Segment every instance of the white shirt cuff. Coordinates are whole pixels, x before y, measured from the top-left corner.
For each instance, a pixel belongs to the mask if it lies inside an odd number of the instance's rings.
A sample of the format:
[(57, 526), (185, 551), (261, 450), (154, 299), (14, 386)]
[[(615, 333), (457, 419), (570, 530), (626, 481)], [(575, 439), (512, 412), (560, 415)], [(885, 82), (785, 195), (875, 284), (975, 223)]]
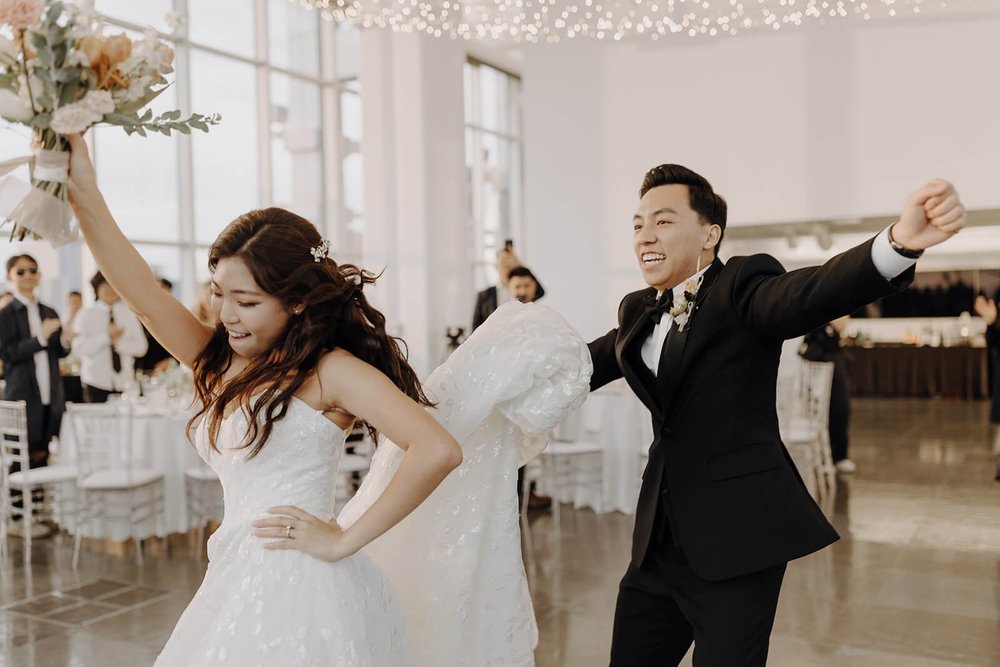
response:
[(889, 242), (887, 226), (875, 239), (871, 247), (871, 255), (872, 261), (879, 273), (887, 280), (892, 280), (916, 264), (916, 259), (904, 257), (894, 250)]
[(48, 342), (42, 335), (38, 335), (40, 336), (37, 336), (37, 340), (39, 341), (43, 348), (47, 347), (48, 346)]

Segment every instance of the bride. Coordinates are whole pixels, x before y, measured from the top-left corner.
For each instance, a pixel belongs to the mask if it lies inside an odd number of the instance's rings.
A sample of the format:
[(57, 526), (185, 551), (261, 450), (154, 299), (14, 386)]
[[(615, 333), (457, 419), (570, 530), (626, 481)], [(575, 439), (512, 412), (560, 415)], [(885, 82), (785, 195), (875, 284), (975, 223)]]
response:
[[(584, 342), (552, 312), (518, 304), (504, 308), (421, 386), (396, 340), (385, 332), (385, 317), (366, 300), (363, 287), (375, 281), (371, 274), (328, 258), (329, 245), (311, 223), (283, 209), (251, 210), (228, 225), (209, 249), (213, 305), (221, 323), (211, 329), (160, 288), (152, 272), (118, 227), (104, 202), (83, 138), (72, 135), (69, 195), (84, 237), (104, 275), (170, 353), (193, 370), (199, 410), (190, 425), (199, 455), (218, 473), (224, 489), (225, 519), (209, 541), (209, 565), (205, 578), (156, 662), (158, 667), (208, 665), (326, 665), (380, 667), (474, 665), (530, 665), (537, 635), (521, 559), (513, 476), (517, 466), (545, 445), (539, 436), (586, 397), (591, 366)], [(360, 419), (375, 439), (384, 433), (365, 483), (339, 518), (333, 517), (337, 471), (348, 431)]]

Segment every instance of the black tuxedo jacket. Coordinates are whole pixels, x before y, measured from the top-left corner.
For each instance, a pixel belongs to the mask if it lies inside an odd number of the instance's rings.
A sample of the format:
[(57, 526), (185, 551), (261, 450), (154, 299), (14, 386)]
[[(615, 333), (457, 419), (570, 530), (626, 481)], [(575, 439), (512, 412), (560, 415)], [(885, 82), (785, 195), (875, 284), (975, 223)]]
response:
[(665, 512), (674, 541), (681, 546), (694, 571), (705, 580), (721, 580), (760, 570), (817, 551), (839, 538), (807, 491), (780, 439), (776, 409), (776, 380), (782, 341), (805, 333), (878, 298), (899, 290), (912, 280), (913, 268), (892, 282), (884, 279), (873, 264), (870, 241), (835, 257), (822, 266), (787, 272), (768, 254), (734, 258), (725, 264), (716, 260), (706, 273), (684, 332), (674, 326), (665, 341), (656, 377), (643, 365), (639, 349), (654, 325), (644, 313), (644, 300), (656, 296), (652, 287), (626, 295), (618, 311), (619, 326), (589, 345), (594, 364), (591, 390), (623, 376), (652, 414), (654, 438), (640, 489), (632, 547), (632, 566), (640, 567), (656, 541), (652, 539), (659, 512)]
[[(34, 354), (44, 348), (39, 340), (30, 333), (27, 308), (19, 300), (15, 299), (0, 310), (0, 358), (4, 364), (5, 382), (4, 398), (11, 401), (26, 400), (26, 406), (29, 434), (43, 433), (43, 407), (36, 375)], [(63, 347), (60, 340), (61, 331), (57, 331), (50, 339), (46, 350), (49, 362), (51, 418), (58, 421), (62, 416), (65, 402), (64, 391), (59, 371), (59, 359), (68, 355), (70, 351)], [(39, 304), (41, 320), (59, 317), (53, 309), (43, 304)]]
[[(485, 322), (485, 321), (498, 307), (497, 286), (492, 286), (483, 290), (478, 293), (474, 310), (473, 323), (473, 331)], [(537, 301), (543, 297), (546, 292), (540, 282), (539, 283), (536, 277), (535, 281), (537, 286), (536, 295), (534, 301)]]

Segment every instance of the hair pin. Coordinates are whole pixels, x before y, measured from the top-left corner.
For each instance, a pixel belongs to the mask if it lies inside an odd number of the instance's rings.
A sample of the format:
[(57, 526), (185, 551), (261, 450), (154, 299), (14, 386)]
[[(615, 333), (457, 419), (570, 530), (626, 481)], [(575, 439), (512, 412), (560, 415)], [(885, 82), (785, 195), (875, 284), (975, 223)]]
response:
[(327, 256), (330, 246), (330, 242), (324, 238), (319, 245), (310, 249), (310, 251), (314, 258), (314, 261), (318, 263)]

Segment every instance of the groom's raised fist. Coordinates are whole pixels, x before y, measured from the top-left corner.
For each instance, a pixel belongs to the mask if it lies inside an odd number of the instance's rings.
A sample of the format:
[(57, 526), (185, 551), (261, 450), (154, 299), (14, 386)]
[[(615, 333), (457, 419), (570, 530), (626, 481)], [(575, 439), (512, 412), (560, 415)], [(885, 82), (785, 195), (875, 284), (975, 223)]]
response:
[(892, 238), (906, 248), (913, 250), (922, 250), (943, 242), (958, 232), (966, 225), (967, 218), (965, 209), (953, 184), (943, 179), (934, 179), (912, 193), (905, 199), (900, 218), (892, 227)]

